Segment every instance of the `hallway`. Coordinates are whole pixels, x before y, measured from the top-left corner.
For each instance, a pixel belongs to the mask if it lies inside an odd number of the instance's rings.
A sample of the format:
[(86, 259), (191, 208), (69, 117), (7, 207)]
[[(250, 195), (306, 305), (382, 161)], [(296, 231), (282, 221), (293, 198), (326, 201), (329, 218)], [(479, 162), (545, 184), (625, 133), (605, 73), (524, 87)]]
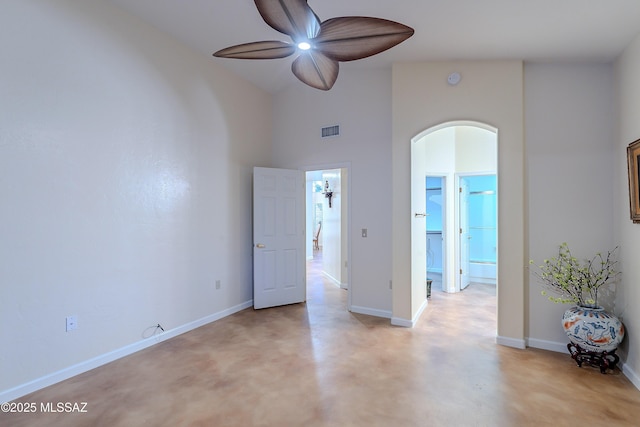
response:
[(347, 311), (347, 290), (339, 287), (323, 274), (322, 263), (322, 249), (318, 250), (314, 250), (314, 258), (307, 261), (307, 306), (311, 313), (316, 307), (325, 310)]

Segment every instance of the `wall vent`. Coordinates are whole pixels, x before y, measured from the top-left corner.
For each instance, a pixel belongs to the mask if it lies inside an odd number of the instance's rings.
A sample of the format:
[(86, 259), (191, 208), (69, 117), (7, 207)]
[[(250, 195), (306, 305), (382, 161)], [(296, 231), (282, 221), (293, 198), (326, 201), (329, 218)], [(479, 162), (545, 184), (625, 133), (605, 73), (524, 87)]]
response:
[(321, 132), (322, 138), (332, 137), (339, 136), (340, 134), (340, 129), (339, 125), (332, 125), (334, 126), (322, 127)]

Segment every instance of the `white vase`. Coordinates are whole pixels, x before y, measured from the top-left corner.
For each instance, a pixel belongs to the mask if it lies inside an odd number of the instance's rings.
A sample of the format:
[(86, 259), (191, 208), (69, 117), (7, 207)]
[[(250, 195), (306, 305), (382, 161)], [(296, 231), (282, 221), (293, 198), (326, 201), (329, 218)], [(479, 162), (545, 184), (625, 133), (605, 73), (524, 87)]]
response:
[(600, 353), (605, 352), (609, 353), (614, 351), (622, 341), (625, 333), (623, 324), (617, 317), (607, 312), (602, 307), (592, 308), (588, 307), (576, 306), (565, 311), (562, 320), (563, 327), (571, 343), (575, 344), (587, 351)]

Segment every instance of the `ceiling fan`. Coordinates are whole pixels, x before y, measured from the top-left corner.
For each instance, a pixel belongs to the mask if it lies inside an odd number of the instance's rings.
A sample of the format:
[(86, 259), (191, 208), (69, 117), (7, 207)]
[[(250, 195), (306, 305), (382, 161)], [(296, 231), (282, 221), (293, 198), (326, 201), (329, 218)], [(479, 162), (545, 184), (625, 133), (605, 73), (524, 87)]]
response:
[(254, 0), (259, 13), (267, 24), (276, 30), (291, 37), (293, 43), (278, 41), (259, 41), (232, 46), (215, 52), (214, 57), (245, 59), (270, 59), (285, 58), (298, 52), (299, 56), (292, 62), (292, 72), (302, 82), (312, 87), (322, 90), (330, 90), (338, 76), (340, 61), (350, 61), (365, 58), (382, 52), (404, 41), (414, 34), (414, 29), (396, 22), (378, 18), (354, 16), (333, 18), (322, 22), (308, 5), (306, 0)]

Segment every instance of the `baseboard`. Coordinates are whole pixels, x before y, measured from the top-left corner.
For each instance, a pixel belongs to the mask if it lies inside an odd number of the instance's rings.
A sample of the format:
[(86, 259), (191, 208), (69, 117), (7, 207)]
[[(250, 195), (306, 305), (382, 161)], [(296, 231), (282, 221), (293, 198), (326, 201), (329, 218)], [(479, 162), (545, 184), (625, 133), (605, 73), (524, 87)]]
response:
[(492, 285), (496, 285), (496, 279), (494, 278), (486, 278), (474, 277), (470, 277), (470, 282), (475, 283), (485, 284)]
[(390, 319), (392, 317), (392, 313), (389, 311), (369, 308), (365, 307), (357, 306), (352, 305), (350, 311), (354, 313), (361, 314)]
[(621, 363), (621, 369), (623, 373), (632, 383), (639, 391), (640, 389), (640, 376), (631, 368), (626, 363), (622, 363), (622, 360)]
[(526, 348), (525, 341), (524, 339), (518, 339), (506, 337), (498, 336), (496, 338), (496, 343), (504, 346), (511, 347), (519, 349), (524, 349)]
[(420, 317), (426, 308), (428, 304), (428, 300), (426, 298), (417, 312), (411, 320), (405, 319), (403, 318), (391, 317), (391, 324), (395, 326), (399, 326), (403, 327), (412, 328), (416, 325)]
[(340, 280), (337, 279), (331, 275), (324, 271), (322, 273), (326, 278), (332, 282), (337, 286), (340, 286), (341, 284)]
[(425, 299), (422, 304), (421, 306), (415, 315), (412, 320), (412, 327), (416, 325), (420, 317), (426, 308), (428, 304), (428, 300), (426, 299)]
[(411, 328), (414, 326), (413, 321), (408, 319), (400, 318), (396, 317), (392, 317), (391, 319), (391, 323), (393, 326), (397, 326)]
[(243, 303), (164, 332), (93, 358), (7, 390), (0, 392), (0, 403), (11, 401), (36, 391), (73, 377), (134, 353), (192, 330), (223, 318), (252, 306), (254, 300), (250, 300)]
[(556, 342), (531, 338), (527, 338), (526, 343), (527, 347), (529, 347), (546, 350), (563, 353), (569, 354), (568, 348), (566, 343)]

